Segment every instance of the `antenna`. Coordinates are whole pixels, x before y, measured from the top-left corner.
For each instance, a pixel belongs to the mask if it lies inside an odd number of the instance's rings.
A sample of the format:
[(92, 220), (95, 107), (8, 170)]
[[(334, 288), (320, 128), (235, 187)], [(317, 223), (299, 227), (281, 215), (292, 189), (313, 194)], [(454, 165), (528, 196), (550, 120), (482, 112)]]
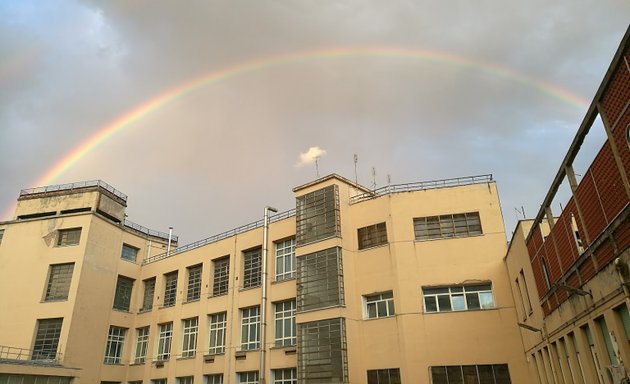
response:
[(315, 156), (315, 161), (316, 173), (318, 179), (320, 177), (319, 170), (318, 161), (321, 156)]
[(372, 185), (373, 189), (376, 189), (376, 171), (375, 167), (372, 167)]
[(358, 184), (358, 176), (357, 171), (358, 155), (356, 154), (354, 154), (354, 166), (355, 180), (355, 184), (359, 185)]
[(388, 188), (391, 184), (391, 175), (389, 174), (387, 174), (387, 182)]

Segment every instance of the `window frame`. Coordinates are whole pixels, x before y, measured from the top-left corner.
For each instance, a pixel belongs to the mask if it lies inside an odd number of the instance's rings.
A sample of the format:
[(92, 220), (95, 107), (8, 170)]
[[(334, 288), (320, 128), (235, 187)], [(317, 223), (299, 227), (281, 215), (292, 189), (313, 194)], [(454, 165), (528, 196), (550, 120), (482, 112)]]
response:
[(243, 289), (260, 287), (262, 280), (262, 247), (258, 246), (257, 247), (243, 251)]
[(126, 328), (115, 326), (110, 326), (107, 340), (103, 363), (107, 365), (118, 365), (122, 363), (122, 357), (124, 346), (126, 334), (128, 329)]
[(358, 249), (363, 250), (377, 247), (388, 244), (387, 229), (386, 222), (381, 222), (369, 226), (358, 228), (357, 231)]
[(165, 323), (158, 324), (158, 335), (157, 352), (156, 356), (158, 361), (166, 361), (170, 359), (172, 342), (173, 336), (173, 322), (167, 322)]
[(163, 275), (164, 279), (163, 307), (171, 307), (176, 305), (177, 301), (178, 270), (174, 271)]
[[(297, 304), (295, 299), (292, 299), (274, 303), (274, 326), (275, 324), (274, 332), (275, 346), (280, 347), (293, 346), (297, 344), (297, 336), (296, 313)], [(289, 304), (289, 308), (285, 307)]]
[(221, 373), (215, 373), (211, 374), (203, 374), (204, 384), (223, 384), (223, 374)]
[[(393, 317), (396, 315), (393, 291), (385, 291), (379, 293), (364, 295), (363, 296), (364, 319), (378, 319), (382, 318)], [(380, 304), (384, 304), (385, 314), (381, 315), (380, 309), (382, 308)], [(374, 308), (373, 315), (372, 314), (371, 308)]]
[(240, 384), (259, 384), (260, 380), (259, 371), (246, 371), (244, 372), (237, 372), (237, 383)]
[(455, 213), (431, 216), (417, 217), (413, 218), (414, 237), (416, 241), (426, 241), (480, 236), (484, 234), (481, 222), (481, 216), (479, 211)]
[(47, 282), (43, 300), (44, 302), (67, 301), (69, 296), (69, 292), (75, 263), (71, 263), (51, 264), (49, 267)]
[(143, 296), (142, 307), (140, 308), (140, 312), (147, 312), (153, 309), (153, 303), (155, 295), (156, 277), (153, 277), (148, 279), (143, 280)]
[(146, 362), (148, 351), (148, 347), (150, 336), (150, 327), (148, 326), (136, 328), (136, 340), (134, 356), (134, 364), (142, 364)]
[(283, 368), (279, 369), (271, 369), (272, 377), (272, 384), (297, 384), (297, 368)]
[(44, 319), (37, 319), (37, 325), (32, 350), (31, 360), (56, 360), (58, 351), (59, 343), (63, 326), (63, 318), (48, 318)]
[(295, 237), (291, 237), (291, 238), (278, 241), (274, 243), (275, 247), (275, 281), (282, 281), (292, 279), (296, 277), (296, 269), (297, 263), (295, 253), (295, 248), (296, 244)]
[(244, 351), (253, 350), (260, 350), (260, 306), (252, 306), (245, 308), (241, 308), (240, 312), (241, 314), (241, 339), (240, 350)]
[(225, 353), (225, 345), (227, 326), (227, 312), (221, 312), (209, 315), (209, 330), (208, 351), (208, 355), (216, 355)]
[(131, 278), (122, 275), (118, 275), (113, 304), (112, 309), (128, 312), (130, 311), (131, 301), (133, 291), (133, 287), (135, 280)]
[[(422, 287), (423, 307), (424, 314), (431, 313), (443, 313), (460, 312), (495, 309), (496, 305), (491, 282), (486, 283), (462, 285), (431, 287)], [(469, 295), (472, 303), (476, 293), (478, 308), (469, 308)], [(491, 297), (491, 304), (484, 306), (481, 294), (483, 293), (485, 298)], [(435, 311), (432, 304), (429, 308), (427, 302), (427, 298), (431, 298), (435, 304)], [(442, 310), (442, 305), (447, 306), (446, 296), (448, 299), (448, 306), (451, 308)], [(454, 301), (453, 297), (457, 297), (457, 301)], [(488, 289), (480, 289), (483, 287), (488, 287)], [(463, 309), (461, 306), (463, 303)]]
[(367, 384), (401, 384), (400, 372), (400, 368), (387, 368), (385, 369), (379, 369), (367, 370)]
[[(133, 246), (126, 243), (123, 243), (121, 250), (121, 254), (120, 258), (123, 260), (134, 263), (134, 265), (137, 261), (137, 257), (140, 250), (138, 247)], [(131, 255), (132, 257), (129, 256)]]
[(57, 238), (55, 243), (57, 248), (58, 247), (75, 246), (80, 244), (81, 235), (82, 231), (82, 227), (74, 227), (72, 228), (65, 228), (57, 230)]
[(198, 264), (186, 268), (187, 272), (187, 287), (186, 302), (192, 302), (200, 300), (201, 296), (201, 288), (202, 284), (203, 268), (202, 264)]
[(183, 319), (182, 322), (182, 345), (181, 358), (194, 358), (196, 355), (197, 344), (199, 323), (198, 317), (191, 317), (193, 318)]
[(227, 295), (229, 288), (230, 256), (225, 256), (213, 260), (213, 285), (212, 296), (216, 296)]

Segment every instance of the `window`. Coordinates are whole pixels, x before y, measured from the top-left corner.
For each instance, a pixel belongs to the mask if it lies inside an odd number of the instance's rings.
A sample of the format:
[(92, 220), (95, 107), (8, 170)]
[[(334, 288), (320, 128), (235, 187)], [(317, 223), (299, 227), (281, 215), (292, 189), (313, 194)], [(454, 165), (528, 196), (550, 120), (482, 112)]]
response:
[(131, 297), (134, 280), (123, 276), (118, 276), (113, 308), (118, 310), (129, 311), (130, 307)]
[(37, 320), (37, 330), (34, 344), (32, 352), (32, 360), (52, 360), (56, 359), (58, 346), (63, 322), (63, 318), (55, 318), (51, 319), (41, 319)]
[(57, 246), (67, 246), (78, 245), (80, 241), (81, 228), (71, 228), (69, 229), (60, 229), (58, 232), (57, 242)]
[(627, 306), (624, 304), (614, 309), (615, 312), (618, 318), (623, 326), (627, 340), (630, 340), (630, 315)]
[(170, 323), (158, 324), (159, 330), (157, 360), (168, 360), (170, 357), (172, 337), (173, 335), (173, 322), (168, 322)]
[(298, 269), (297, 294), (297, 310), (302, 311), (314, 309), (319, 309), (344, 304), (343, 291), (343, 281), (341, 248), (335, 247), (302, 256), (297, 258)]
[(243, 286), (245, 288), (249, 288), (256, 287), (260, 286), (261, 282), (261, 248), (255, 248), (257, 249), (250, 250), (243, 252), (244, 258), (244, 263)]
[(606, 322), (603, 316), (596, 319), (596, 321), (600, 329), (609, 358), (612, 365), (618, 365), (619, 363), (618, 357), (615, 351), (612, 343), (612, 339)]
[(153, 302), (155, 287), (156, 277), (144, 280), (144, 290), (143, 301), (142, 306), (140, 311), (143, 312), (151, 310), (153, 306)]
[(252, 350), (260, 348), (260, 322), (259, 307), (259, 306), (242, 309), (241, 312), (242, 317), (241, 320), (241, 350)]
[(331, 185), (324, 188), (304, 195), (296, 198), (296, 245), (302, 245), (332, 237), (340, 234), (339, 205), (338, 190), (336, 185)]
[(74, 266), (74, 263), (69, 263), (65, 264), (61, 264), (51, 265), (49, 271), (48, 281), (44, 298), (45, 301), (67, 300)]
[(187, 295), (186, 302), (196, 301), (200, 299), (201, 289), (202, 269), (202, 265), (195, 265), (197, 266), (187, 267), (188, 277)]
[(542, 272), (545, 284), (547, 289), (550, 289), (552, 284), (551, 285), (551, 280), (548, 267), (546, 261), (542, 256), (540, 260)]
[(520, 278), (523, 283), (524, 295), (526, 299), (528, 313), (532, 313), (533, 311), (530, 297), (528, 289), (528, 285), (524, 275), (522, 268), (519, 273)]
[(493, 365), (477, 365), (455, 366), (436, 366), (430, 367), (430, 372), (433, 384), (453, 384), (470, 383), (497, 384), (510, 384), (511, 382), (507, 364), (495, 364)]
[(167, 384), (167, 379), (165, 378), (161, 379), (155, 379), (151, 380), (151, 384)]
[(105, 364), (120, 364), (123, 348), (125, 336), (127, 330), (128, 329), (114, 326), (110, 326), (107, 342), (104, 361)]
[(295, 277), (295, 237), (287, 240), (276, 243), (276, 281), (290, 279)]
[(295, 300), (291, 300), (287, 301), (281, 302), (275, 304), (275, 346), (287, 346), (296, 344), (296, 322), (295, 318), (296, 304)]
[(147, 354), (149, 339), (149, 327), (136, 328), (136, 333), (137, 337), (136, 342), (136, 346), (134, 362), (136, 364), (141, 364), (145, 362)]
[(387, 238), (386, 223), (382, 222), (377, 224), (357, 229), (358, 241), (358, 247), (360, 250), (385, 244), (388, 242)]
[[(298, 378), (300, 382), (309, 382), (344, 383), (348, 382), (347, 349), (345, 330), (345, 323), (343, 318), (336, 318), (303, 323), (298, 325), (298, 363)], [(312, 363), (317, 360), (317, 364)]]
[(259, 382), (259, 372), (257, 371), (251, 371), (249, 372), (241, 372), (237, 373), (238, 380), (238, 384), (258, 384)]
[(226, 312), (210, 315), (210, 333), (209, 348), (208, 353), (212, 355), (213, 354), (220, 354), (224, 353), (225, 349), (226, 325)]
[(367, 384), (401, 384), (400, 376), (400, 372), (399, 368), (390, 368), (392, 369), (387, 369), (367, 370)]
[(214, 267), (213, 292), (213, 296), (215, 296), (227, 294), (228, 290), (229, 282), (229, 257), (225, 257), (213, 261)]
[(194, 384), (194, 376), (187, 376), (185, 377), (177, 377), (176, 379), (176, 383), (179, 384)]
[(288, 368), (284, 369), (276, 369), (272, 370), (272, 376), (273, 384), (297, 384), (297, 372), (296, 368)]
[(194, 357), (196, 354), (196, 349), (198, 329), (198, 317), (182, 320), (183, 326), (183, 334), (182, 338), (183, 342), (182, 347), (182, 357), (186, 358), (190, 357)]
[(365, 314), (368, 319), (379, 318), (393, 316), (395, 315), (393, 293), (391, 291), (378, 294), (374, 295), (364, 296), (365, 304)]
[(4, 229), (0, 229), (0, 245), (1, 245), (4, 234)]
[(482, 231), (479, 214), (478, 212), (463, 213), (414, 218), (414, 228), (416, 240), (444, 239), (445, 238), (464, 237), (476, 235), (481, 235)]
[(177, 292), (177, 280), (178, 278), (177, 271), (175, 271), (164, 275), (165, 281), (165, 285), (163, 306), (166, 307), (174, 306), (176, 302)]
[(30, 383), (41, 384), (71, 384), (71, 380), (73, 383), (73, 377), (51, 376), (39, 374), (35, 375), (13, 374), (6, 374), (0, 373), (0, 383), (5, 384), (26, 384)]
[(448, 287), (434, 288), (423, 288), (425, 312), (438, 312), (459, 311), (494, 308), (492, 292), (490, 284)]
[(137, 259), (137, 256), (139, 249), (130, 245), (127, 244), (123, 244), (121, 254), (121, 259), (129, 261), (135, 263)]
[(204, 375), (204, 384), (223, 384), (223, 374), (211, 374), (209, 375)]

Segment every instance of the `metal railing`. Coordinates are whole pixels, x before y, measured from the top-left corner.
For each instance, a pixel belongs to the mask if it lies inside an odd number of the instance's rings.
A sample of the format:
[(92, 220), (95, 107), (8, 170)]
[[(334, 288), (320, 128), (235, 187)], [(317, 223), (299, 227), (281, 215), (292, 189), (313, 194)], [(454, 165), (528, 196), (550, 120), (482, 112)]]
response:
[(128, 196), (119, 191), (112, 186), (101, 180), (91, 180), (89, 181), (85, 181), (72, 183), (52, 185), (33, 188), (27, 189), (22, 189), (20, 192), (20, 196), (25, 196), (35, 194), (68, 190), (70, 190), (88, 187), (99, 187), (104, 189), (108, 191), (125, 202), (127, 201)]
[(377, 189), (354, 196), (350, 197), (350, 204), (358, 203), (358, 202), (384, 195), (399, 192), (406, 192), (441, 188), (467, 185), (488, 183), (493, 181), (492, 174), (486, 174), (484, 175), (479, 175), (453, 178), (418, 182), (385, 186)]
[(38, 351), (22, 348), (0, 345), (0, 361), (14, 362), (20, 364), (29, 364), (52, 365), (59, 365), (60, 358), (60, 354), (54, 352)]
[[(262, 227), (264, 223), (264, 219), (261, 219), (247, 224), (210, 237), (185, 245), (176, 248), (170, 251), (170, 254), (164, 253), (153, 256), (145, 259), (142, 263), (144, 265), (158, 261), (174, 255), (210, 244), (230, 237), (238, 234)], [(295, 208), (273, 215), (269, 217), (269, 223), (273, 223), (296, 215), (296, 211)]]
[[(148, 235), (168, 240), (169, 234), (164, 232), (156, 231), (158, 230), (153, 230), (138, 224), (125, 219), (123, 225), (127, 227)], [(176, 242), (178, 241), (178, 235), (172, 235), (172, 240)]]

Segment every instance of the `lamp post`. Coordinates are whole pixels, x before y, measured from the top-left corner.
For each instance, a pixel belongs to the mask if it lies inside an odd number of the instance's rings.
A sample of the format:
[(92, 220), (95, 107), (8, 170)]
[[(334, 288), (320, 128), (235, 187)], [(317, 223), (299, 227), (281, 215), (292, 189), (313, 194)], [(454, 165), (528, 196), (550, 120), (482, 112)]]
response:
[(261, 293), (261, 321), (260, 354), (260, 384), (266, 384), (266, 370), (265, 366), (266, 350), (266, 335), (267, 317), (266, 313), (267, 297), (267, 266), (268, 242), (269, 212), (277, 213), (277, 209), (269, 206), (264, 207), (263, 235), (262, 256), (262, 270)]

